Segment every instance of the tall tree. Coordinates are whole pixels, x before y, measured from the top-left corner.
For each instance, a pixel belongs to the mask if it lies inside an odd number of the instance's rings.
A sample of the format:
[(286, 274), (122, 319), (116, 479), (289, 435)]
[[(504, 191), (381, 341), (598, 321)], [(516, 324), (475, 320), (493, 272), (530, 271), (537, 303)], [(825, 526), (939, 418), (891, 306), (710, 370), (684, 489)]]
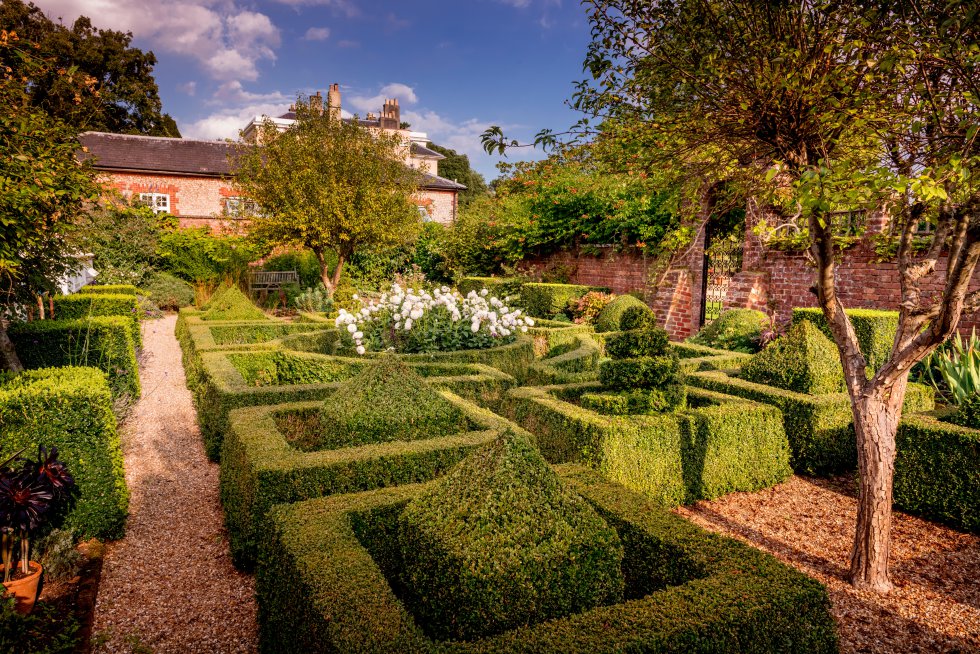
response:
[[(24, 69), (21, 58), (3, 56), (0, 65), (11, 67), (13, 75), (29, 76), (30, 86), (29, 95), (32, 105), (44, 110), (80, 131), (87, 130), (179, 137), (180, 133), (173, 119), (164, 113), (153, 71), (156, 61), (155, 55), (130, 46), (133, 34), (93, 27), (89, 17), (79, 17), (70, 27), (54, 22), (32, 3), (26, 4), (20, 0), (4, 0), (0, 5), (0, 29), (15, 33), (22, 41), (34, 44), (36, 54), (47, 63), (43, 68)], [(70, 68), (91, 79), (95, 92), (79, 94), (76, 86), (59, 73)]]
[(468, 155), (458, 153), (454, 150), (431, 143), (426, 146), (446, 157), (437, 163), (437, 169), (438, 175), (444, 178), (454, 180), (466, 186), (465, 190), (460, 192), (458, 198), (461, 206), (465, 206), (474, 200), (487, 195), (489, 191), (484, 177), (479, 173), (471, 168)]
[[(86, 202), (97, 199), (99, 191), (94, 172), (87, 164), (78, 162), (75, 155), (78, 147), (74, 129), (31, 104), (24, 78), (0, 69), (0, 311), (37, 303), (41, 293), (53, 291), (57, 280), (74, 266), (68, 234)], [(16, 35), (0, 30), (0, 53), (6, 61), (18, 60), (18, 71), (29, 71), (28, 79), (43, 72), (44, 63), (36, 58), (34, 44), (21, 42)], [(0, 318), (0, 354), (9, 370), (23, 369)], [(88, 92), (75, 71), (70, 68), (57, 73), (69, 84), (78, 84), (79, 95)]]
[[(980, 150), (979, 146), (980, 15), (968, 0), (905, 0), (893, 3), (816, 1), (802, 3), (728, 0), (680, 0), (676, 2), (647, 2), (640, 0), (586, 0), (593, 36), (585, 64), (592, 77), (579, 85), (573, 103), (603, 125), (603, 136), (643, 142), (651, 146), (633, 154), (650, 166), (673, 166), (698, 184), (741, 183), (743, 192), (772, 201), (771, 210), (788, 221), (798, 216), (807, 229), (815, 272), (815, 292), (839, 350), (851, 403), (857, 441), (860, 488), (850, 575), (855, 586), (884, 592), (891, 587), (888, 573), (896, 434), (910, 369), (955, 331), (962, 313), (980, 307), (980, 294), (967, 292), (980, 255)], [(896, 261), (901, 285), (898, 329), (889, 361), (872, 375), (836, 288), (835, 212), (885, 208), (889, 210), (900, 239)], [(913, 230), (924, 219), (936, 225), (930, 246), (923, 252), (913, 247)], [(501, 150), (511, 145), (497, 128), (485, 134), (485, 147)], [(545, 130), (536, 139), (545, 144), (556, 136)]]
[[(255, 203), (249, 233), (271, 245), (293, 245), (313, 250), (321, 266), (321, 279), (331, 294), (339, 283), (343, 267), (355, 252), (368, 248), (390, 247), (413, 241), (421, 225), (421, 217), (413, 198), (419, 189), (420, 175), (405, 164), (400, 154), (403, 145), (397, 136), (362, 128), (356, 122), (332, 118), (330, 113), (313, 108), (301, 98), (297, 102), (297, 123), (281, 134), (271, 120), (261, 126), (253, 142), (244, 144), (237, 150), (236, 186)], [(328, 251), (336, 254), (337, 264), (332, 272), (328, 265)]]

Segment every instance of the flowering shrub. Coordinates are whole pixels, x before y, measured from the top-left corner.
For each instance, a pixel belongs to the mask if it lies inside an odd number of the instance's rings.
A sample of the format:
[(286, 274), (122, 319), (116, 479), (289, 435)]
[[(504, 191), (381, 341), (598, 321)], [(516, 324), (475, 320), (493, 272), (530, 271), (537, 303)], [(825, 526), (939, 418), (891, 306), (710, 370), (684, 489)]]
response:
[(487, 348), (509, 343), (535, 323), (531, 318), (523, 315), (521, 309), (512, 309), (497, 297), (489, 297), (485, 289), (479, 293), (472, 291), (464, 297), (444, 286), (430, 291), (402, 288), (395, 283), (389, 292), (376, 301), (365, 303), (359, 311), (352, 313), (342, 309), (336, 320), (337, 327), (341, 330), (343, 343), (354, 347), (359, 354), (390, 349), (403, 353), (412, 353)]
[(584, 323), (592, 324), (606, 305), (610, 303), (615, 297), (615, 295), (596, 291), (590, 291), (581, 297), (569, 300), (569, 310), (575, 323), (579, 324)]

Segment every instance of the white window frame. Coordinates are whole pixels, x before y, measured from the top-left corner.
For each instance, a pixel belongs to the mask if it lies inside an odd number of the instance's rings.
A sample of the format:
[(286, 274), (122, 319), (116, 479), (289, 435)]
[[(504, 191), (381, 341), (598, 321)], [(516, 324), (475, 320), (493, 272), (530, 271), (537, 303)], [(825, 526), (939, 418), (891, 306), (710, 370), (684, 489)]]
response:
[(257, 203), (253, 200), (240, 196), (227, 196), (224, 202), (224, 215), (237, 218), (252, 216), (257, 216), (261, 215), (260, 209)]
[(170, 198), (169, 194), (161, 193), (151, 193), (139, 193), (138, 196), (139, 201), (147, 206), (156, 213), (170, 213)]

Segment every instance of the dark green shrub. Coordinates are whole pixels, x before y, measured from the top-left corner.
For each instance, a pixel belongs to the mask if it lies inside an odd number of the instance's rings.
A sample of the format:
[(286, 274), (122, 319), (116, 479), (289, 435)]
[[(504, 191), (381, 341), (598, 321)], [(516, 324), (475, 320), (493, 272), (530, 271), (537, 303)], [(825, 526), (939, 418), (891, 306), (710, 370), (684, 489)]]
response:
[(195, 292), (193, 287), (183, 280), (169, 273), (163, 272), (153, 272), (143, 286), (142, 291), (160, 308), (166, 310), (174, 310), (193, 305), (195, 298)]
[[(980, 534), (980, 431), (943, 422), (927, 415), (905, 415), (898, 429), (894, 484), (894, 503), (903, 510), (951, 525), (960, 529)], [(947, 421), (950, 416), (940, 416)]]
[(433, 438), (460, 431), (465, 424), (462, 413), (431, 388), (416, 372), (397, 357), (388, 355), (369, 365), (358, 375), (342, 383), (320, 410), (321, 422), (332, 431), (335, 446), (350, 446), (399, 440), (413, 440), (419, 438)]
[(746, 380), (800, 393), (815, 395), (840, 392), (845, 390), (842, 366), (836, 346), (809, 321), (800, 321), (793, 325), (786, 334), (772, 343), (742, 367), (741, 376)]
[[(298, 274), (300, 287), (305, 288), (316, 287), (322, 283), (320, 264), (313, 252), (309, 250), (290, 250), (266, 258), (262, 266), (264, 271), (294, 271)], [(335, 265), (335, 260), (331, 265)]]
[(520, 297), (520, 303), (529, 315), (538, 318), (554, 319), (560, 316), (564, 316), (569, 300), (577, 299), (594, 290), (608, 291), (609, 289), (569, 284), (528, 283), (521, 286)]
[[(888, 360), (898, 325), (899, 312), (868, 309), (846, 309), (845, 312), (849, 317), (856, 333), (859, 347), (872, 371), (876, 371)], [(794, 308), (791, 322), (809, 321), (815, 324), (829, 339), (834, 340), (821, 308)]]
[(946, 422), (974, 429), (980, 429), (980, 393), (970, 396), (960, 403), (952, 413), (945, 417)]
[(644, 314), (655, 320), (652, 310), (642, 301), (630, 295), (620, 295), (615, 298), (603, 308), (595, 322), (595, 331), (604, 332), (632, 329), (637, 327), (625, 327), (621, 325), (621, 321), (627, 309), (633, 309), (634, 313), (645, 310)]
[(50, 320), (11, 324), (8, 333), (15, 346), (22, 363), (27, 369), (46, 368), (58, 368), (68, 366), (89, 366), (98, 368), (105, 373), (115, 397), (129, 396), (134, 401), (141, 393), (138, 367), (130, 320), (121, 316), (105, 316), (78, 320)]
[(606, 338), (606, 354), (614, 359), (627, 359), (631, 358), (661, 356), (667, 354), (669, 349), (669, 337), (665, 330), (655, 327), (649, 327), (645, 329), (639, 329), (617, 333)]
[(652, 414), (671, 411), (684, 405), (686, 398), (686, 387), (680, 383), (671, 383), (660, 388), (605, 392), (601, 393), (586, 393), (581, 396), (581, 405), (585, 408), (607, 415)]
[(53, 298), (54, 310), (53, 315), (56, 320), (74, 320), (105, 316), (120, 316), (128, 318), (134, 343), (137, 348), (142, 348), (142, 340), (140, 326), (140, 311), (136, 295), (118, 294), (77, 294), (66, 296), (57, 296)]
[(229, 279), (242, 280), (248, 272), (249, 263), (258, 259), (265, 253), (259, 245), (251, 243), (246, 236), (213, 234), (209, 228), (196, 228), (194, 229), (179, 229), (163, 234), (160, 239), (159, 253), (164, 269), (187, 281), (194, 283), (216, 283)]
[(718, 318), (704, 326), (697, 335), (689, 339), (693, 343), (715, 348), (739, 352), (754, 353), (759, 351), (759, 343), (763, 328), (768, 323), (768, 318), (763, 312), (749, 309), (731, 309), (721, 313)]
[(676, 355), (672, 353), (668, 355), (604, 361), (600, 363), (599, 372), (599, 380), (605, 388), (617, 390), (628, 390), (638, 388), (651, 388), (668, 384), (675, 381), (679, 371), (679, 361)]
[(751, 359), (753, 355), (717, 349), (690, 343), (672, 342), (670, 345), (673, 351), (677, 353), (680, 358), (680, 366), (682, 371), (686, 373), (707, 370), (738, 370)]
[(135, 286), (127, 284), (110, 284), (106, 285), (90, 285), (82, 287), (78, 292), (83, 294), (124, 295), (137, 295), (137, 290)]
[(714, 654), (830, 654), (837, 651), (837, 637), (826, 591), (821, 584), (759, 550), (707, 531), (644, 500), (638, 495), (578, 467), (562, 465), (558, 473), (618, 532), (624, 555), (625, 601), (513, 630), (473, 642), (435, 641), (425, 634), (404, 604), (396, 577), (401, 564), (394, 534), (404, 506), (426, 490), (424, 486), (402, 486), (281, 506), (272, 511), (256, 579), (261, 652), (325, 651), (474, 653), (607, 654), (623, 652)]
[(112, 395), (103, 373), (97, 369), (78, 367), (26, 371), (0, 384), (0, 460), (5, 460), (23, 448), (35, 452), (40, 444), (57, 447), (60, 459), (66, 463), (77, 484), (78, 497), (60, 525), (81, 535), (113, 540), (123, 535), (129, 496), (125, 481), (120, 443), (116, 428)]
[(642, 306), (629, 306), (624, 309), (621, 315), (619, 323), (619, 329), (623, 331), (627, 331), (639, 329), (648, 329), (656, 326), (656, 316), (652, 310), (645, 304)]
[(229, 286), (212, 297), (207, 304), (202, 307), (203, 313), (200, 319), (208, 321), (241, 321), (268, 320), (269, 318), (263, 311), (252, 303), (250, 299), (235, 286)]
[(399, 521), (399, 540), (403, 563), (403, 580), (413, 612), (429, 634), (437, 638), (474, 639), (622, 600), (624, 582), (620, 568), (623, 555), (618, 536), (582, 498), (569, 491), (526, 436), (509, 433), (472, 453), (444, 478), (412, 500), (402, 512)]
[(601, 351), (599, 345), (590, 335), (576, 336), (573, 341), (564, 342), (550, 349), (544, 358), (531, 363), (527, 375), (529, 383), (542, 384), (572, 383), (592, 380), (596, 378)]
[(457, 283), (457, 290), (465, 297), (470, 291), (474, 291), (478, 293), (484, 289), (488, 291), (489, 295), (498, 297), (502, 300), (506, 297), (519, 294), (522, 284), (521, 279), (506, 277), (464, 277)]

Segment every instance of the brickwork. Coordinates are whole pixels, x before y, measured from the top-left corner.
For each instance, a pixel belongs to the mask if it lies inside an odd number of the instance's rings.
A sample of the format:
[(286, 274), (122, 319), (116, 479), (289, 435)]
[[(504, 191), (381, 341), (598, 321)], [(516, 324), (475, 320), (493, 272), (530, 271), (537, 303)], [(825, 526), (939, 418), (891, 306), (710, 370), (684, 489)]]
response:
[(421, 198), (417, 201), (420, 206), (425, 206), (429, 212), (429, 214), (433, 221), (448, 225), (453, 223), (455, 219), (457, 210), (456, 191), (444, 191), (432, 189), (426, 189), (421, 192)]

